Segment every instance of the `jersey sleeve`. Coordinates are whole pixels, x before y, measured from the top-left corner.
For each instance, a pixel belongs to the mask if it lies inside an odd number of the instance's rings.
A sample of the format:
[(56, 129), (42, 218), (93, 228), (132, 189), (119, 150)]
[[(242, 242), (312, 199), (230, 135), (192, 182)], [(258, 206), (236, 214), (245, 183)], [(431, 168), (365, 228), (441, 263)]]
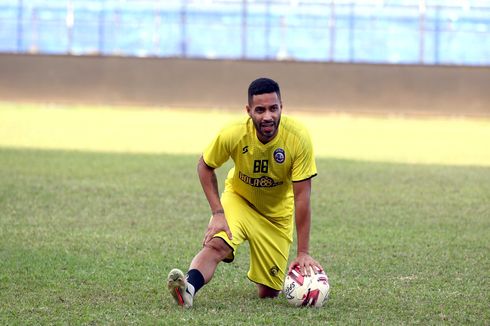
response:
[(317, 171), (316, 164), (314, 156), (313, 145), (309, 134), (305, 129), (301, 135), (301, 136), (296, 145), (296, 156), (292, 166), (292, 181), (295, 182), (306, 180), (311, 178), (317, 175)]
[(226, 133), (222, 130), (213, 140), (206, 148), (203, 153), (203, 159), (206, 164), (207, 165), (212, 168), (218, 168), (228, 160), (230, 156), (231, 150), (229, 144), (229, 140), (227, 140)]

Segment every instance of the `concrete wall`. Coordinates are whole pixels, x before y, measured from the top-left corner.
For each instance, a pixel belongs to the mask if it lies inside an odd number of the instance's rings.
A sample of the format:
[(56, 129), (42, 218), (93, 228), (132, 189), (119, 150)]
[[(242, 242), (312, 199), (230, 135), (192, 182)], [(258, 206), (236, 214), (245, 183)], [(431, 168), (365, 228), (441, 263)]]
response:
[(0, 54), (0, 100), (7, 101), (51, 102), (91, 104), (152, 105), (170, 107), (242, 109), (246, 102), (246, 90), (251, 80), (261, 76), (268, 76), (277, 80), (281, 86), (285, 108), (292, 110), (316, 110), (377, 113), (404, 112), (402, 113), (490, 116), (490, 67), (436, 67), (422, 66), (279, 62), (208, 60), (188, 60), (178, 59), (56, 56)]

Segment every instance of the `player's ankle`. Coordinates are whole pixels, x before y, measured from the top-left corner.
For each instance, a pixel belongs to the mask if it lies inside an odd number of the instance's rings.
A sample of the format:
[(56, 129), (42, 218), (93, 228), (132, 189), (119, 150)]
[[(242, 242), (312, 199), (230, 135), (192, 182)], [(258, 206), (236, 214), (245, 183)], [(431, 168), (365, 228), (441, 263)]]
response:
[(197, 292), (204, 284), (204, 278), (202, 274), (199, 270), (195, 269), (190, 269), (187, 273), (186, 281), (187, 281), (189, 292), (190, 293), (193, 298)]

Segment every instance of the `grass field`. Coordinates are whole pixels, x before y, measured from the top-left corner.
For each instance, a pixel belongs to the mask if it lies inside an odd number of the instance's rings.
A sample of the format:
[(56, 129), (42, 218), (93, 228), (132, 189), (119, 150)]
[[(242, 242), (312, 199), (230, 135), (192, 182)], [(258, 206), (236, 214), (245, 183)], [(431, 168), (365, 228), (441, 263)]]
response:
[[(186, 112), (182, 114), (156, 110), (135, 110), (44, 108), (6, 106), (0, 108), (0, 324), (192, 324), (196, 325), (385, 324), (467, 324), (488, 325), (490, 321), (490, 166), (488, 138), (490, 122), (485, 120), (374, 118), (339, 116), (301, 117), (312, 130), (319, 157), (317, 161), (319, 174), (314, 181), (312, 198), (313, 222), (310, 251), (327, 269), (332, 287), (330, 300), (323, 309), (297, 309), (289, 306), (283, 297), (273, 300), (257, 300), (254, 286), (245, 278), (248, 265), (247, 246), (241, 248), (234, 264), (220, 266), (213, 281), (199, 292), (194, 309), (186, 312), (174, 306), (166, 292), (164, 279), (171, 267), (186, 268), (199, 246), (210, 213), (196, 177), (195, 167), (201, 147), (215, 131), (215, 126), (236, 115), (228, 113)], [(203, 138), (190, 139), (188, 133), (203, 130)], [(398, 140), (407, 146), (398, 152), (394, 145)], [(325, 136), (320, 135), (322, 120)], [(225, 171), (219, 170), (221, 180)], [(333, 149), (322, 148), (330, 144)]]

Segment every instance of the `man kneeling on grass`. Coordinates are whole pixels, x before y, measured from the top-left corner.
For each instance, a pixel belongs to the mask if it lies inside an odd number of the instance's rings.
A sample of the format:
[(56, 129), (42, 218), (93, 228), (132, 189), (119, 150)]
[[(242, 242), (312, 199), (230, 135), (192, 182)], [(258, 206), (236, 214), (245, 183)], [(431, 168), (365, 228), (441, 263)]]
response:
[[(297, 256), (289, 266), (289, 271), (298, 267), (303, 275), (310, 275), (310, 268), (324, 270), (309, 254), (309, 240), (311, 217), (310, 200), (311, 180), (317, 173), (310, 136), (304, 126), (288, 116), (282, 116), (282, 103), (279, 85), (271, 79), (259, 78), (250, 84), (248, 91), (247, 117), (224, 127), (206, 149), (200, 159), (197, 168), (201, 184), (211, 209), (212, 215), (203, 242), (203, 247), (192, 260), (186, 277), (180, 269), (172, 269), (168, 275), (167, 284), (170, 292), (178, 304), (188, 308), (192, 306), (194, 297), (200, 288), (211, 280), (220, 261), (233, 262), (236, 248), (247, 239), (250, 245), (250, 267), (247, 277), (257, 285), (259, 298), (273, 298), (279, 295), (285, 277), (289, 251), (293, 236), (293, 209), (297, 233)], [(220, 199), (215, 171), (231, 157), (235, 166), (229, 171), (225, 184), (225, 189)]]

